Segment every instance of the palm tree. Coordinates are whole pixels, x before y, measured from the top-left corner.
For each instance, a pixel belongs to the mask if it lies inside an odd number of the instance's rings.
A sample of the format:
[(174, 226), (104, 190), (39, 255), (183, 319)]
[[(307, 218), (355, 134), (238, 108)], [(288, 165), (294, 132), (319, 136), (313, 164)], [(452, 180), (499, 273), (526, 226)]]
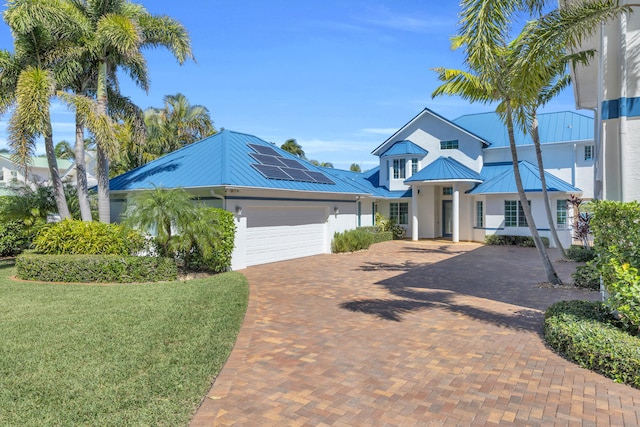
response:
[(67, 34), (68, 22), (64, 5), (58, 0), (45, 0), (37, 2), (21, 0), (11, 2), (3, 17), (11, 29), (14, 39), (14, 55), (4, 51), (0, 56), (1, 79), (0, 112), (6, 112), (11, 106), (15, 107), (9, 123), (9, 143), (14, 153), (14, 158), (24, 167), (26, 177), (30, 157), (33, 155), (36, 139), (41, 136), (44, 138), (46, 155), (51, 176), (50, 180), (59, 214), (64, 219), (70, 216), (65, 194), (54, 151), (53, 134), (50, 112), (50, 100), (55, 96), (56, 88), (61, 87), (73, 72), (73, 66), (67, 59), (66, 54), (60, 50), (61, 41)]
[(350, 171), (356, 172), (360, 172), (362, 171), (360, 165), (356, 163), (352, 163), (350, 167)]
[(144, 120), (147, 127), (149, 145), (158, 151), (154, 154), (156, 158), (165, 153), (170, 152), (216, 133), (207, 108), (201, 105), (191, 105), (185, 95), (178, 93), (174, 95), (167, 95), (163, 98), (164, 108), (150, 108), (144, 111)]
[(159, 254), (166, 257), (171, 256), (172, 243), (175, 239), (176, 234), (180, 234), (188, 225), (196, 222), (198, 218), (197, 211), (189, 195), (185, 190), (180, 188), (166, 189), (159, 187), (153, 189), (140, 192), (130, 197), (127, 203), (127, 209), (125, 223), (132, 227), (138, 228), (155, 236)]
[(539, 235), (523, 185), (519, 169), (518, 156), (514, 131), (514, 109), (521, 105), (520, 99), (532, 99), (535, 91), (531, 88), (516, 87), (514, 81), (521, 70), (516, 68), (514, 50), (508, 41), (509, 19), (520, 5), (518, 1), (502, 1), (497, 3), (491, 0), (462, 0), (461, 27), (458, 35), (454, 40), (454, 47), (463, 47), (465, 54), (465, 62), (470, 71), (450, 70), (440, 68), (436, 70), (439, 79), (445, 83), (434, 91), (433, 96), (444, 95), (458, 95), (473, 102), (499, 102), (498, 112), (507, 129), (517, 190), (521, 206), (531, 234), (544, 266), (548, 282), (557, 285), (562, 283), (555, 270)]
[(305, 159), (305, 153), (301, 146), (299, 145), (295, 139), (288, 139), (282, 144), (280, 148), (298, 157)]
[[(185, 28), (177, 21), (167, 16), (152, 16), (142, 5), (123, 0), (70, 0), (82, 21), (78, 24), (86, 29), (83, 40), (88, 51), (92, 54), (90, 59), (92, 67), (98, 72), (95, 90), (98, 114), (107, 116), (109, 101), (109, 82), (115, 80), (115, 73), (118, 68), (124, 69), (140, 87), (147, 90), (149, 85), (145, 59), (142, 53), (142, 48), (162, 46), (170, 50), (177, 59), (180, 64), (193, 57), (191, 50), (189, 37)], [(117, 151), (101, 135), (96, 135), (97, 151), (98, 204), (100, 221), (110, 223), (109, 178), (109, 159), (115, 157)]]

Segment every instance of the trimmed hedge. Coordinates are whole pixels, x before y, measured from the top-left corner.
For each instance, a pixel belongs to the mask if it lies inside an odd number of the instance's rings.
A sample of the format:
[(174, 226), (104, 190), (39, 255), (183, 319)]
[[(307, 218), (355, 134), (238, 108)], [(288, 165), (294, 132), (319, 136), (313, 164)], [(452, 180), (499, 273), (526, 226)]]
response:
[(581, 246), (572, 245), (572, 246), (566, 250), (567, 258), (577, 262), (587, 262), (593, 260), (596, 256), (596, 252), (590, 248), (585, 248)]
[(147, 257), (108, 255), (46, 255), (29, 253), (19, 255), (16, 260), (17, 277), (26, 280), (34, 280), (48, 282), (118, 283), (149, 282), (173, 280), (177, 279), (177, 268), (175, 262), (171, 259), (159, 257)]
[(545, 314), (544, 334), (547, 344), (560, 354), (583, 367), (600, 373), (619, 382), (640, 388), (640, 337), (629, 334), (616, 326), (616, 320), (609, 314), (609, 310), (603, 303), (587, 301), (561, 301), (548, 308)]
[(593, 290), (600, 290), (600, 276), (596, 268), (591, 262), (583, 266), (579, 266), (576, 268), (576, 272), (571, 275), (574, 280), (574, 285), (576, 286)]
[[(535, 247), (535, 243), (532, 237), (528, 236), (502, 235), (495, 234), (486, 236), (484, 243), (487, 245), (514, 245), (526, 247)], [(549, 239), (545, 237), (540, 237), (545, 247), (549, 248)]]
[(132, 255), (143, 249), (146, 240), (139, 231), (130, 229), (118, 224), (107, 224), (95, 221), (91, 222), (70, 219), (66, 219), (60, 222), (48, 224), (41, 228), (33, 242), (36, 251), (46, 254), (89, 254)]
[(0, 256), (5, 257), (10, 256), (14, 256), (22, 252), (22, 250), (28, 246), (30, 242), (27, 234), (24, 230), (24, 225), (18, 222), (12, 221), (14, 222), (8, 222), (0, 223)]
[(337, 253), (352, 252), (369, 248), (372, 244), (390, 240), (393, 240), (394, 236), (392, 231), (377, 231), (379, 227), (363, 227), (352, 230), (348, 230), (342, 233), (336, 232), (331, 245), (333, 253)]

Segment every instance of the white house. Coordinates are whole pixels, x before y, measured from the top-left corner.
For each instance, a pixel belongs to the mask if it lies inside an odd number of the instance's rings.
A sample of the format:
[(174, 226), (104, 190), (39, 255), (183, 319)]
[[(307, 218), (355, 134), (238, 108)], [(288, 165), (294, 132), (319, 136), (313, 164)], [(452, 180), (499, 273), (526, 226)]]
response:
[[(581, 48), (585, 50), (595, 48), (596, 54), (589, 65), (572, 68), (574, 94), (577, 108), (592, 110), (595, 116), (595, 181), (594, 194), (596, 198), (625, 201), (640, 200), (640, 120), (640, 16), (637, 10), (633, 13), (624, 15), (600, 28), (593, 37), (584, 41)], [(637, 2), (629, 0), (621, 0), (619, 4), (637, 4)]]
[[(31, 161), (27, 169), (28, 176), (24, 177), (24, 168), (12, 160), (9, 154), (0, 153), (0, 187), (8, 187), (12, 182), (25, 183), (37, 183), (45, 185), (49, 185), (50, 173), (47, 158), (44, 156), (35, 156), (31, 158)], [(77, 179), (75, 163), (65, 159), (57, 159), (58, 168), (63, 182), (76, 185)], [(91, 186), (98, 184), (95, 175), (95, 157), (92, 152), (86, 152), (87, 173), (88, 185)]]
[[(529, 235), (518, 200), (504, 128), (493, 113), (465, 116), (451, 122), (426, 108), (373, 151), (380, 160), (380, 166), (363, 173), (319, 168), (254, 136), (225, 130), (110, 180), (112, 218), (119, 218), (124, 211), (128, 193), (159, 187), (183, 187), (202, 203), (232, 211), (237, 219), (236, 247), (233, 254), (232, 268), (241, 269), (247, 266), (329, 252), (334, 233), (374, 223), (375, 212), (379, 212), (406, 228), (411, 239), (430, 238), (450, 238), (454, 241), (481, 241), (490, 234)], [(571, 193), (592, 197), (593, 119), (574, 113), (555, 113), (540, 116), (540, 126), (545, 160), (548, 164), (546, 178), (556, 216), (555, 224), (547, 224), (542, 198), (539, 175), (529, 137), (520, 133), (517, 137), (521, 154), (520, 169), (538, 228), (547, 237), (552, 226), (557, 228), (565, 245), (571, 242), (569, 214), (566, 201)]]

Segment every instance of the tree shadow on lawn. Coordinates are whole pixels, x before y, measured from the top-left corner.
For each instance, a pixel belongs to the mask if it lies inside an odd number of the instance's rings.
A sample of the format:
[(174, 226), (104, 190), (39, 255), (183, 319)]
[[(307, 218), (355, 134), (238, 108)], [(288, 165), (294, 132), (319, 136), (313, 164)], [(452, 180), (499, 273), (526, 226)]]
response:
[[(545, 309), (556, 301), (567, 299), (597, 299), (599, 294), (572, 288), (552, 289), (537, 286), (547, 278), (535, 249), (487, 246), (483, 246), (469, 251), (457, 251), (444, 246), (431, 251), (456, 255), (449, 258), (431, 263), (417, 263), (413, 260), (400, 260), (396, 263), (376, 263), (366, 262), (358, 269), (367, 272), (380, 270), (404, 272), (396, 276), (374, 283), (387, 290), (392, 298), (384, 299), (356, 300), (343, 303), (339, 307), (350, 311), (370, 314), (386, 320), (402, 322), (403, 316), (416, 311), (439, 308), (505, 327), (532, 330), (540, 333)], [(494, 305), (498, 311), (487, 309), (479, 299), (471, 305), (458, 300), (467, 296), (479, 298), (511, 305)], [(572, 266), (565, 263), (553, 263), (562, 278), (568, 280)]]
[(0, 270), (4, 270), (15, 266), (15, 258), (13, 257), (8, 257), (6, 258), (0, 258)]

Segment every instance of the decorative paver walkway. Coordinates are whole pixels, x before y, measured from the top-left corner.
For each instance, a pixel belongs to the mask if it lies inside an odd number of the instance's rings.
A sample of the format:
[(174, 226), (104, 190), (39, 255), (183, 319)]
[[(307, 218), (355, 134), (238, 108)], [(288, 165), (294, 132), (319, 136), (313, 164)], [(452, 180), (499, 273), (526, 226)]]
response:
[[(535, 248), (495, 247), (466, 243), (393, 241), (375, 245), (368, 251), (317, 256), (244, 269), (251, 291), (248, 311), (233, 353), (194, 418), (191, 426), (418, 426), (550, 425), (571, 426), (640, 425), (640, 391), (614, 382), (564, 360), (546, 347), (541, 336), (544, 308), (561, 299), (599, 299), (599, 293), (565, 288), (550, 289), (537, 286), (545, 276)], [(569, 280), (575, 263), (554, 262), (563, 280)], [(559, 259), (558, 252), (551, 251), (551, 259)]]

